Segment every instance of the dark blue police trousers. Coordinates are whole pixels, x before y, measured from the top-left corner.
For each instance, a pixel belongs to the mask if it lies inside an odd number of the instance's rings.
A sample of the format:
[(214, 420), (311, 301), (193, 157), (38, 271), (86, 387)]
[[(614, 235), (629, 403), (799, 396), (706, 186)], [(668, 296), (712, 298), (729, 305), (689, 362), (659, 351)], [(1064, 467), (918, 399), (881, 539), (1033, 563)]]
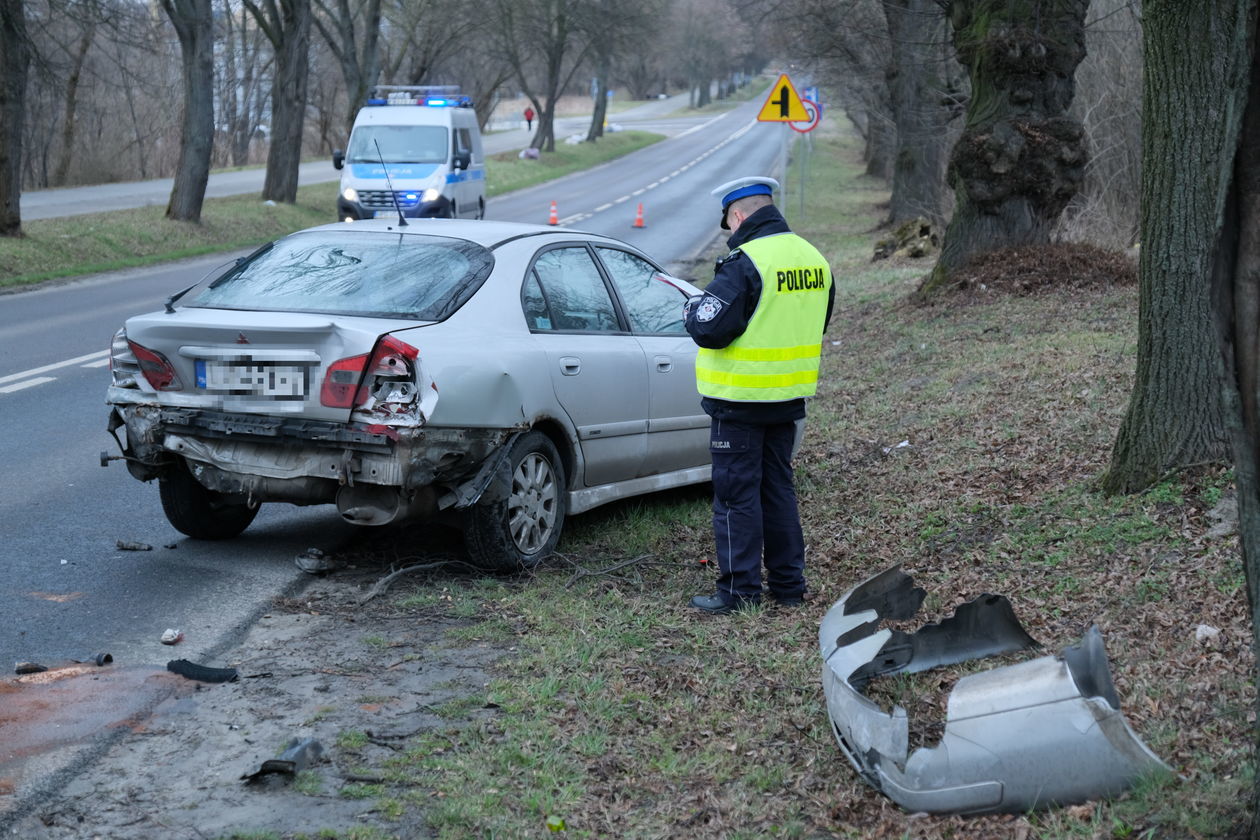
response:
[(803, 538), (793, 481), (791, 458), (797, 424), (790, 422), (767, 425), (749, 424), (714, 418), (711, 423), (712, 482), (714, 487), (713, 518), (719, 573), (717, 592), (722, 599), (756, 601), (761, 598), (763, 550), (767, 585), (772, 595), (779, 597), (799, 597), (805, 591)]

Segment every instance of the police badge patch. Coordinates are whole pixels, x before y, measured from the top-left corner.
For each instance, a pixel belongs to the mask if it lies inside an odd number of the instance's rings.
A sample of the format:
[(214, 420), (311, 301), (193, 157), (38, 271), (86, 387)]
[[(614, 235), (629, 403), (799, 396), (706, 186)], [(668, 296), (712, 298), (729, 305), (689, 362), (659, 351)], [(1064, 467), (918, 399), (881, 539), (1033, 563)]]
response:
[(696, 317), (697, 321), (706, 322), (710, 321), (717, 316), (723, 305), (722, 301), (711, 295), (707, 295), (701, 300), (697, 310)]

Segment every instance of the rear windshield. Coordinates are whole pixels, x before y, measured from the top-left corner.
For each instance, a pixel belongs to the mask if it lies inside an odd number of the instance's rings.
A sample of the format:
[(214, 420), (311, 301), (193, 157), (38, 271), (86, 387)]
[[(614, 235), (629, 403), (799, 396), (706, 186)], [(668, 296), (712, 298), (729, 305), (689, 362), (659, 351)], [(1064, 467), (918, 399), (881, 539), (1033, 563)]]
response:
[(345, 160), (352, 164), (371, 163), (444, 163), (448, 157), (448, 130), (442, 126), (402, 125), (365, 125), (354, 128)]
[(299, 233), (275, 242), (195, 292), (185, 303), (192, 307), (302, 312), (389, 317), (428, 321), (443, 320), (463, 305), (482, 284), (493, 268), (494, 258), (487, 248), (467, 241), (438, 236), (346, 230)]

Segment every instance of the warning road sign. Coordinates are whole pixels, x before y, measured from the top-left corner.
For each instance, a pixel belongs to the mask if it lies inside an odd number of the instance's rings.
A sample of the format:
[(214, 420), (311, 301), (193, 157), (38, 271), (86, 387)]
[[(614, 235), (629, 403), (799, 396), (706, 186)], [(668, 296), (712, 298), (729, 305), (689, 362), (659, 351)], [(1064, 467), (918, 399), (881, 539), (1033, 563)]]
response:
[(771, 88), (766, 101), (757, 118), (761, 121), (795, 122), (808, 121), (812, 119), (787, 74), (782, 74)]

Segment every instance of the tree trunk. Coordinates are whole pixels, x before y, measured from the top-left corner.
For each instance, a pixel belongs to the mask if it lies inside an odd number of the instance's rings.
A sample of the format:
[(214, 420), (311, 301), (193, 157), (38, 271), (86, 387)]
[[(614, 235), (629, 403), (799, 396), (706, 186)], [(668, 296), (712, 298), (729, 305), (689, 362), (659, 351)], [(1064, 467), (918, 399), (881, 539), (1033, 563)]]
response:
[(213, 18), (210, 0), (163, 0), (163, 6), (177, 33), (181, 46), (184, 102), (179, 157), (172, 190), (165, 216), (173, 220), (199, 222), (207, 185), (214, 139), (214, 111)]
[(606, 61), (600, 61), (596, 73), (595, 96), (593, 115), (586, 139), (587, 142), (594, 142), (604, 134), (604, 127), (607, 111), (607, 82), (608, 70)]
[(275, 64), (272, 88), (272, 115), (270, 140), (262, 199), (289, 203), (295, 203), (298, 184), (298, 169), (301, 161), (308, 82), (309, 41), (312, 17), (311, 0), (266, 0), (266, 13), (252, 0), (243, 0), (275, 50)]
[(27, 35), (23, 0), (0, 0), (0, 236), (15, 237), (22, 236), (20, 206), (23, 167), (22, 162), (26, 83), (29, 60), (29, 40)]
[(896, 152), (894, 157), (889, 216), (885, 221), (894, 225), (920, 217), (937, 224), (942, 223), (945, 198), (945, 144), (951, 112), (945, 104), (946, 85), (937, 46), (945, 37), (944, 16), (936, 0), (885, 0), (883, 8), (890, 35), (892, 58), (888, 80), (896, 131)]
[[(1213, 314), (1225, 373), (1223, 393), (1234, 457), (1241, 548), (1253, 637), (1253, 649), (1260, 649), (1260, 58), (1251, 42), (1256, 26), (1254, 0), (1217, 0), (1213, 17), (1221, 21), (1223, 28), (1233, 24), (1235, 37), (1227, 37), (1218, 47), (1230, 52), (1216, 55), (1232, 68), (1244, 63), (1250, 45), (1247, 97), (1234, 166), (1212, 271)], [(1250, 838), (1260, 839), (1260, 781), (1252, 788)], [(1209, 174), (1218, 179), (1227, 174), (1228, 157)], [(1156, 27), (1166, 33), (1173, 31), (1158, 20)], [(1228, 87), (1229, 76), (1220, 78), (1221, 87)]]
[(69, 170), (73, 157), (76, 129), (77, 95), (84, 63), (94, 37), (95, 23), (89, 22), (84, 25), (84, 30), (74, 54), (66, 86), (66, 96), (63, 117), (60, 154), (51, 180), (55, 186), (64, 186), (67, 182)]
[(893, 157), (896, 144), (896, 130), (892, 123), (881, 113), (871, 107), (867, 112), (867, 129), (864, 156), (867, 164), (865, 174), (883, 179), (891, 177), (893, 170)]
[(1245, 93), (1238, 18), (1223, 11), (1244, 0), (1213, 0), (1211, 13), (1170, 0), (1148, 3), (1144, 11), (1143, 171), (1140, 222), (1140, 295), (1136, 379), (1127, 412), (1118, 433), (1102, 489), (1110, 493), (1144, 490), (1172, 469), (1228, 458), (1228, 445), (1218, 374), (1218, 353), (1212, 327), (1209, 281), (1213, 257)]
[(1083, 179), (1087, 155), (1082, 124), (1066, 114), (1074, 96), (1074, 73), (1085, 55), (1084, 22), (1089, 0), (955, 0), (950, 12), (958, 58), (967, 69), (972, 84), (966, 125), (949, 164), (949, 181), (955, 192), (955, 211), (946, 233), (939, 262), (920, 291), (928, 294), (948, 284), (950, 275), (977, 254), (1002, 248), (1048, 242), (1051, 229)]

